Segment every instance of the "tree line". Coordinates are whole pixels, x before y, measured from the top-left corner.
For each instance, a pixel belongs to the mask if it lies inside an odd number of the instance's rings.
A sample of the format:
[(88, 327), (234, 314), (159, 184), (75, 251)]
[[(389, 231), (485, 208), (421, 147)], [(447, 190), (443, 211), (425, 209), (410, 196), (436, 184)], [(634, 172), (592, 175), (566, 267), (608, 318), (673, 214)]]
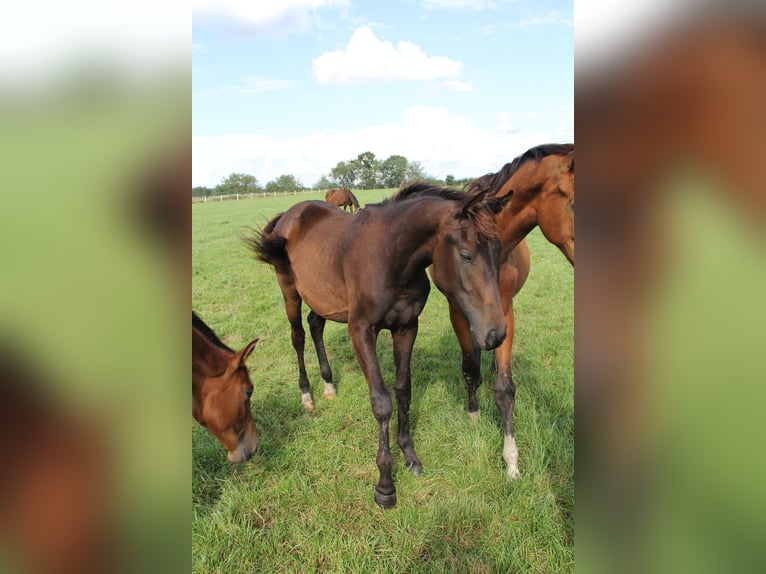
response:
[[(377, 159), (374, 153), (367, 151), (360, 154), (354, 159), (339, 162), (328, 174), (322, 176), (311, 188), (318, 190), (335, 188), (370, 189), (399, 188), (411, 181), (423, 180), (453, 186), (462, 186), (472, 178), (458, 180), (449, 174), (442, 180), (427, 175), (420, 162), (407, 160), (403, 155), (393, 155), (382, 161)], [(229, 195), (262, 192), (287, 192), (306, 189), (294, 175), (285, 174), (267, 183), (262, 187), (255, 176), (242, 173), (233, 173), (226, 177), (215, 187), (198, 186), (192, 188), (192, 197), (198, 197), (216, 195)]]

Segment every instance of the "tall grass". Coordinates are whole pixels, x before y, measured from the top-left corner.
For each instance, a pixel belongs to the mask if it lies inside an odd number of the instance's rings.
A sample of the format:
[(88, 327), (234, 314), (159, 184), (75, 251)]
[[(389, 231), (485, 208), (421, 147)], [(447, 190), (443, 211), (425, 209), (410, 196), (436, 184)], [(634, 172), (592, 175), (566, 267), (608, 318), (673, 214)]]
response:
[[(434, 288), (421, 317), (412, 363), (413, 397), (411, 412), (413, 443), (425, 469), (419, 478), (407, 471), (395, 439), (395, 414), (392, 420), (392, 449), (398, 504), (393, 510), (381, 511), (372, 500), (376, 480), (377, 424), (370, 409), (367, 386), (353, 353), (345, 325), (328, 323), (324, 335), (339, 394), (332, 402), (324, 399), (313, 346), (307, 341), (305, 358), (317, 410), (306, 414), (300, 404), (296, 361), (279, 289), (272, 268), (255, 260), (239, 238), (249, 227), (262, 227), (270, 217), (307, 196), (285, 197), (193, 205), (192, 306), (228, 345), (238, 349), (255, 336), (261, 339), (248, 364), (255, 387), (251, 405), (260, 440), (259, 451), (246, 465), (229, 465), (224, 450), (207, 431), (192, 421), (193, 472), (192, 481), (192, 559), (194, 572), (572, 572), (573, 566), (574, 459), (573, 398), (573, 271), (562, 255), (535, 230), (529, 237), (532, 267), (528, 282), (515, 301), (516, 319), (513, 372), (517, 390), (515, 418), (521, 477), (509, 483), (502, 457), (502, 429), (492, 393), (491, 354), (483, 356), (484, 383), (478, 392), (482, 416), (475, 422), (467, 416), (467, 397), (461, 374), (459, 346), (449, 324), (446, 299)], [(384, 379), (391, 386), (394, 380), (391, 338), (384, 331), (377, 345)], [(358, 191), (361, 205), (389, 196), (392, 191)]]

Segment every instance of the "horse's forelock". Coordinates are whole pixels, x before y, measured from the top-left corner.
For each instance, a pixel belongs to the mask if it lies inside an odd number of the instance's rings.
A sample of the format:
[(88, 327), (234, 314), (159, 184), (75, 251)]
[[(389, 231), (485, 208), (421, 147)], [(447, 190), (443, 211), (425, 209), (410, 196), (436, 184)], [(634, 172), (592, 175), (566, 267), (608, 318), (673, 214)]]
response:
[(478, 240), (482, 242), (488, 242), (498, 238), (498, 234), (495, 215), (491, 209), (484, 203), (480, 203), (463, 213), (463, 216), (468, 219), (475, 228)]

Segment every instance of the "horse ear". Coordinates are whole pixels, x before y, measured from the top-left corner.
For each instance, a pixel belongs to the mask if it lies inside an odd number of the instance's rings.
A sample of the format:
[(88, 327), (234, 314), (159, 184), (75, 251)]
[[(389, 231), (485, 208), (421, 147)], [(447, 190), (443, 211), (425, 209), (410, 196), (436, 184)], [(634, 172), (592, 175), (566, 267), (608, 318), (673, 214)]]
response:
[(228, 362), (224, 352), (218, 348), (206, 337), (200, 332), (193, 328), (192, 331), (192, 368), (193, 374), (197, 374), (207, 377), (217, 377), (222, 375), (227, 370)]
[(489, 198), (484, 202), (493, 214), (498, 214), (512, 199), (514, 191), (510, 189), (507, 193), (500, 197), (498, 197), (495, 195)]
[(568, 172), (574, 174), (574, 151), (573, 151), (566, 156), (565, 157), (565, 161), (568, 162)]
[(238, 362), (239, 366), (244, 366), (246, 361), (251, 353), (255, 348), (256, 344), (259, 340), (257, 337), (242, 349), (237, 355), (239, 357)]
[(461, 216), (465, 217), (479, 206), (486, 198), (489, 190), (485, 189), (480, 191), (466, 194), (466, 198), (462, 200), (460, 207), (460, 212)]

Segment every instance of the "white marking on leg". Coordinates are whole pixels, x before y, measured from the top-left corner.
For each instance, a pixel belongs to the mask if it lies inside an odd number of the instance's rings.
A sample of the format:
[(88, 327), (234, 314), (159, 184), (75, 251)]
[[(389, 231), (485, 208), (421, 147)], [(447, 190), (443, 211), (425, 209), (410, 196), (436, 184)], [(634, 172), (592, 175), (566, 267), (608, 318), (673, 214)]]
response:
[(470, 419), (475, 421), (479, 420), (480, 416), (480, 409), (475, 410), (477, 411), (470, 411), (469, 410), (468, 415)]
[(331, 399), (335, 398), (336, 394), (336, 389), (334, 384), (325, 382), (324, 387), (323, 396), (327, 399)]
[(313, 400), (310, 393), (301, 393), (301, 400), (304, 410), (309, 411), (314, 410), (314, 405)]
[(504, 442), (503, 457), (508, 465), (508, 477), (510, 480), (514, 480), (519, 477), (518, 462), (518, 451), (515, 440), (513, 435), (507, 433), (504, 438)]

